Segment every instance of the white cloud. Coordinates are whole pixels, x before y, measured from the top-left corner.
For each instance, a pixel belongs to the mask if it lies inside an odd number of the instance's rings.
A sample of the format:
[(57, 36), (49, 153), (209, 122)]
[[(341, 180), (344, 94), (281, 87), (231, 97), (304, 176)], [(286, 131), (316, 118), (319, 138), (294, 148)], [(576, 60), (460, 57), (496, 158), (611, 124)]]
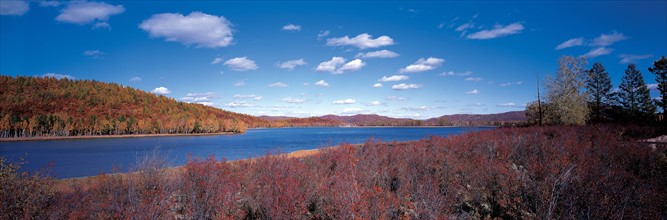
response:
[(658, 91), (658, 84), (656, 83), (652, 83), (654, 84), (648, 84), (646, 85), (649, 90), (652, 91)]
[(356, 100), (348, 98), (348, 99), (341, 100), (337, 100), (332, 103), (334, 104), (352, 104), (356, 103)]
[(288, 87), (288, 84), (281, 82), (276, 82), (271, 84), (267, 85), (270, 87)]
[(640, 55), (636, 54), (621, 54), (620, 53), (619, 58), (621, 58), (620, 63), (622, 64), (626, 64), (633, 63), (638, 60), (647, 59), (653, 56), (652, 54), (644, 54)]
[(99, 50), (87, 50), (83, 52), (83, 55), (94, 58), (99, 58), (103, 56), (104, 54), (105, 53)]
[(81, 25), (91, 23), (95, 21), (100, 22), (106, 23), (110, 16), (123, 13), (126, 9), (121, 5), (113, 5), (102, 2), (73, 1), (67, 4), (67, 5), (55, 19), (56, 20), (61, 22), (77, 24)]
[(471, 21), (467, 22), (469, 23), (465, 23), (463, 24), (458, 26), (455, 30), (455, 31), (460, 32), (466, 31), (467, 29), (472, 28), (474, 27), (474, 23)]
[(363, 105), (370, 106), (377, 106), (386, 105), (386, 104), (379, 101), (374, 101), (366, 103)]
[(376, 83), (371, 86), (374, 88), (380, 88), (384, 86), (380, 83)]
[(464, 79), (466, 81), (480, 81), (483, 79), (479, 77), (469, 77)]
[(603, 47), (598, 47), (600, 48), (595, 48), (590, 51), (582, 56), (588, 58), (593, 58), (599, 56), (610, 54), (613, 50), (614, 49)]
[(57, 1), (40, 1), (39, 5), (42, 7), (56, 7), (61, 5), (61, 3)]
[(467, 35), (468, 40), (469, 39), (477, 39), (481, 40), (486, 39), (492, 39), (506, 36), (521, 33), (521, 32), (524, 28), (524, 26), (518, 22), (516, 22), (505, 26), (499, 25), (495, 25), (493, 29), (479, 31), (479, 32), (474, 33)]
[(445, 60), (440, 58), (430, 57), (428, 58), (421, 58), (419, 59), (414, 63), (405, 67), (400, 69), (400, 73), (412, 73), (421, 72), (425, 71), (432, 70), (440, 66)]
[(282, 102), (297, 104), (301, 104), (305, 102), (305, 100), (304, 99), (300, 99), (296, 98), (287, 97), (281, 100), (284, 101)]
[(139, 26), (143, 30), (148, 32), (150, 36), (156, 38), (163, 37), (166, 41), (173, 42), (179, 42), (186, 45), (197, 45), (197, 47), (206, 47), (211, 48), (228, 46), (232, 42), (233, 38), (232, 34), (231, 23), (223, 17), (206, 14), (199, 12), (193, 12), (186, 16), (178, 13), (165, 13), (152, 15), (149, 19), (143, 21)]
[(335, 73), (338, 74), (339, 74), (350, 71), (356, 71), (362, 68), (367, 64), (360, 59), (355, 59), (345, 64), (338, 69), (337, 69)]
[(258, 69), (258, 67), (254, 61), (244, 56), (245, 57), (238, 57), (230, 59), (224, 62), (223, 66), (224, 65), (228, 66), (230, 68), (235, 71), (243, 71), (254, 70)]
[(619, 41), (625, 40), (630, 38), (621, 33), (615, 32), (613, 32), (609, 34), (602, 34), (598, 37), (592, 40), (591, 45), (592, 46), (596, 46), (603, 47), (611, 45)]
[(213, 104), (212, 100), (217, 98), (214, 93), (210, 92), (205, 92), (207, 93), (190, 93), (186, 94), (186, 96), (181, 98), (180, 100), (181, 100), (188, 103), (202, 104), (203, 105), (212, 106)]
[(416, 107), (403, 107), (400, 109), (407, 111), (427, 111), (433, 109), (432, 107), (424, 106), (420, 106)]
[(326, 81), (322, 80), (320, 80), (316, 82), (315, 81), (314, 85), (324, 87), (329, 87), (329, 85)]
[(214, 58), (211, 62), (211, 64), (214, 64), (212, 65), (220, 63), (224, 60), (223, 57), (218, 57)]
[(448, 72), (444, 72), (438, 75), (443, 76), (466, 76), (471, 75), (474, 73), (470, 71), (461, 72), (457, 72), (449, 71)]
[(260, 101), (264, 98), (261, 96), (255, 95), (253, 94), (249, 95), (245, 95), (237, 94), (233, 96), (233, 98), (242, 99), (251, 99), (256, 101)]
[(524, 82), (520, 81), (515, 81), (517, 82), (507, 82), (499, 84), (498, 85), (502, 87), (517, 85), (520, 85)]
[(325, 31), (320, 31), (317, 36), (317, 38), (318, 40), (329, 35), (330, 33), (330, 31), (328, 30), (323, 30)]
[(359, 114), (365, 112), (365, 110), (364, 109), (356, 108), (344, 108), (342, 113), (345, 114)]
[(475, 89), (470, 91), (465, 92), (466, 95), (476, 95), (481, 93), (479, 90)]
[(133, 77), (128, 80), (131, 82), (136, 82), (134, 83), (138, 82), (141, 82), (142, 80), (142, 78), (138, 77)]
[(341, 57), (332, 57), (332, 60), (322, 62), (316, 67), (316, 71), (324, 71), (329, 72), (333, 74), (341, 74), (348, 71), (355, 71), (360, 69), (367, 64), (360, 59), (356, 59), (349, 62), (345, 64), (345, 59)]
[(465, 106), (474, 106), (478, 107), (485, 106), (485, 104), (479, 103), (471, 103), (473, 104), (468, 104)]
[(343, 37), (337, 38), (331, 38), (327, 39), (327, 46), (354, 46), (360, 49), (374, 48), (391, 45), (395, 44), (391, 37), (384, 35), (374, 39), (371, 37), (373, 36), (366, 33), (364, 33), (350, 39), (347, 35)]
[(355, 56), (358, 58), (393, 58), (399, 56), (399, 54), (392, 51), (386, 50), (378, 50), (380, 51), (375, 51), (364, 53), (359, 53)]
[(345, 59), (341, 57), (332, 57), (332, 59), (328, 61), (321, 62), (316, 68), (316, 71), (325, 71), (333, 73), (335, 72), (337, 67), (345, 62)]
[(107, 22), (97, 22), (93, 25), (93, 29), (105, 29), (110, 30), (111, 28), (109, 23)]
[(422, 85), (420, 84), (408, 84), (403, 83), (395, 85), (394, 86), (393, 84), (392, 89), (397, 90), (417, 89), (422, 88)]
[(296, 67), (301, 65), (305, 65), (307, 63), (303, 60), (305, 59), (298, 59), (296, 60), (292, 60), (288, 61), (278, 64), (278, 67), (282, 69), (286, 69), (291, 71), (292, 70)]
[(284, 26), (283, 25), (282, 30), (293, 31), (300, 31), (302, 26), (293, 24), (289, 24)]
[(511, 102), (508, 103), (502, 103), (497, 105), (497, 107), (518, 107), (520, 106), (515, 103)]
[(570, 39), (558, 45), (555, 49), (558, 50), (576, 46), (580, 46), (583, 45), (583, 41), (584, 41), (583, 37), (578, 37), (580, 38), (576, 38)]
[(257, 105), (253, 104), (243, 101), (234, 101), (227, 104), (225, 104), (225, 106), (233, 108), (246, 107), (253, 107)]
[(401, 101), (406, 100), (409, 98), (394, 96), (388, 96), (384, 99), (387, 100), (394, 100)]
[(171, 92), (168, 88), (164, 87), (158, 87), (153, 90), (150, 92), (160, 95), (165, 95), (171, 93)]
[(245, 81), (243, 80), (238, 80), (240, 81), (236, 81), (234, 84), (235, 87), (241, 87), (246, 85)]
[(20, 16), (24, 14), (28, 11), (29, 11), (29, 6), (28, 2), (24, 1), (13, 1), (11, 0), (7, 1), (3, 0), (0, 5), (0, 15), (13, 15)]
[(393, 75), (389, 77), (385, 76), (382, 77), (382, 78), (377, 81), (381, 82), (390, 82), (397, 81), (408, 80), (409, 78), (408, 76), (404, 75)]
[(61, 74), (53, 73), (46, 73), (40, 76), (46, 78), (47, 77), (59, 79), (63, 79), (63, 78), (72, 80), (76, 79), (76, 78), (70, 75)]

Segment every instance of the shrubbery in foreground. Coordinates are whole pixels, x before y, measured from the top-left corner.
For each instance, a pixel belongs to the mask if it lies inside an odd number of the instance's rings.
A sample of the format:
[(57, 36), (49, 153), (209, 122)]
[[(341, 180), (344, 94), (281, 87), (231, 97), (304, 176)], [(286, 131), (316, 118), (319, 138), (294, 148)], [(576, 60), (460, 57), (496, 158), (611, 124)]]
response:
[(129, 175), (101, 175), (91, 178), (57, 181), (18, 173), (12, 164), (3, 163), (0, 177), (2, 182), (0, 218), (105, 219), (114, 218), (163, 219), (169, 218), (198, 219), (318, 219), (385, 218), (438, 219), (462, 217), (482, 218), (497, 217), (510, 219), (529, 218), (549, 219), (553, 218), (600, 219), (640, 218), (659, 219), (667, 215), (667, 150), (664, 145), (653, 148), (626, 138), (627, 130), (610, 126), (587, 126), (583, 127), (506, 128), (454, 136), (447, 138), (436, 137), (408, 143), (383, 143), (371, 139), (361, 146), (348, 145), (323, 150), (317, 155), (301, 158), (289, 158), (283, 155), (231, 162), (218, 161), (213, 158), (192, 160), (181, 169), (163, 169), (159, 162), (149, 159), (139, 171)]

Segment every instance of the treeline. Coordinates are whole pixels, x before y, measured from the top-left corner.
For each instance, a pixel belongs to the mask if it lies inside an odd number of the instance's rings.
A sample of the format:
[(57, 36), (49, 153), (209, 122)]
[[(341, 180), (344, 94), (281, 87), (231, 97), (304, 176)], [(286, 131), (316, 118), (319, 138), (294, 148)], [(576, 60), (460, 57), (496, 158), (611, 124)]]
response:
[[(641, 71), (633, 64), (629, 64), (617, 89), (613, 89), (609, 74), (601, 63), (594, 63), (591, 69), (586, 69), (586, 59), (582, 57), (577, 58), (564, 55), (559, 61), (559, 68), (555, 77), (549, 76), (545, 81), (547, 92), (546, 102), (541, 100), (530, 103), (525, 109), (529, 124), (563, 124), (580, 125), (590, 122), (645, 123), (650, 123), (658, 121), (667, 122), (664, 118), (667, 107), (667, 56), (653, 62), (653, 66), (648, 68), (648, 72), (654, 73), (660, 95), (655, 101), (650, 98), (650, 90), (644, 80)], [(657, 106), (662, 110), (662, 114), (657, 114)]]
[(165, 169), (164, 161), (152, 156), (140, 161), (137, 171), (124, 175), (114, 174), (78, 179), (56, 181), (47, 177), (19, 172), (17, 164), (0, 162), (0, 219), (496, 219), (662, 219), (667, 211), (667, 149), (663, 143), (651, 147), (626, 136), (631, 133), (649, 137), (656, 134), (651, 127), (622, 127), (591, 125), (518, 128), (504, 128), (443, 138), (437, 136), (409, 143), (389, 143), (370, 140), (360, 146), (345, 146), (321, 150), (318, 154), (302, 158), (291, 158), (284, 156), (268, 156), (251, 160), (227, 162), (213, 158), (191, 160), (183, 168)]
[(177, 134), (229, 132), (242, 133), (249, 127), (268, 127), (270, 122), (248, 115), (240, 114), (202, 105), (180, 102), (170, 98), (113, 83), (108, 83), (86, 80), (57, 79), (48, 77), (22, 77), (0, 76), (0, 137), (70, 136), (89, 135), (157, 134)]

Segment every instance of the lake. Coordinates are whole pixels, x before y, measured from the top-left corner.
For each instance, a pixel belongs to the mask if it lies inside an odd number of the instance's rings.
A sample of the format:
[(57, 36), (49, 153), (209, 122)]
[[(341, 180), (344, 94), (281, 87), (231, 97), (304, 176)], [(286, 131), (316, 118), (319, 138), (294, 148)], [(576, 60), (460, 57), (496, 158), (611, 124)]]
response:
[(224, 157), (228, 160), (236, 160), (262, 156), (268, 153), (287, 153), (299, 150), (314, 149), (338, 145), (342, 143), (356, 144), (363, 143), (371, 137), (384, 141), (401, 141), (418, 140), (432, 135), (439, 136), (445, 136), (467, 132), (494, 129), (494, 127), (358, 127), (349, 128), (328, 127), (318, 127), (314, 128), (281, 128), (249, 129), (246, 134), (203, 136), (178, 136), (156, 137), (126, 138), (80, 139), (17, 142), (0, 142), (0, 154), (11, 161), (16, 161), (23, 155), (27, 163), (21, 169), (32, 172), (40, 170), (52, 163), (52, 171), (54, 176), (58, 178), (66, 178), (88, 176), (111, 172), (112, 168), (116, 167), (123, 171), (132, 170), (139, 159), (152, 152), (157, 152), (166, 158), (171, 166), (177, 166), (185, 164), (189, 156), (196, 157), (207, 157), (212, 155), (219, 160)]

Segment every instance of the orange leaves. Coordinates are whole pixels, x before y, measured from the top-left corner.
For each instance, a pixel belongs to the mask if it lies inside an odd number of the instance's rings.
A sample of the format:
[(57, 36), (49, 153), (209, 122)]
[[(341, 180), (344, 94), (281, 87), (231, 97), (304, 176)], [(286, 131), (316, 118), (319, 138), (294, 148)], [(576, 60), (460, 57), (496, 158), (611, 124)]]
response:
[[(71, 185), (73, 190), (59, 190), (45, 203), (34, 202), (30, 212), (37, 216), (48, 215), (53, 218), (89, 219), (94, 218), (163, 218), (222, 219), (259, 218), (288, 219), (426, 219), (469, 218), (508, 218), (519, 219), (552, 218), (575, 218), (616, 219), (621, 217), (659, 219), (665, 211), (667, 166), (667, 149), (659, 147), (654, 151), (642, 145), (621, 140), (618, 128), (606, 126), (583, 127), (506, 128), (443, 138), (437, 137), (406, 143), (388, 143), (371, 140), (361, 145), (345, 145), (321, 150), (318, 154), (296, 158), (269, 155), (251, 160), (225, 162), (211, 158), (190, 160), (184, 167), (171, 169), (156, 169), (150, 172), (121, 175), (105, 175), (76, 181)], [(21, 195), (25, 198), (45, 198), (33, 195), (40, 190), (18, 191), (16, 187), (9, 187), (32, 179), (14, 173), (13, 179), (2, 179), (3, 186), (0, 190), (11, 190), (0, 197), (4, 202), (13, 199), (12, 195)], [(50, 189), (51, 182), (33, 180), (34, 184), (22, 184), (31, 189)], [(7, 218), (26, 215), (24, 209), (2, 209)]]

